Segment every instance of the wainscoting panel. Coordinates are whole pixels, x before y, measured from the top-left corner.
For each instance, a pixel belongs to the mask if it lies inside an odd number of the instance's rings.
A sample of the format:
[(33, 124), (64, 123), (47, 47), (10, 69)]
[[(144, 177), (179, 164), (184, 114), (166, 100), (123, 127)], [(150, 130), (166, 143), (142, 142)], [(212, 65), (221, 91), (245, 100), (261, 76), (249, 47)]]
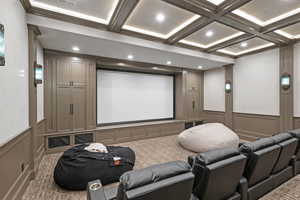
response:
[(207, 122), (209, 123), (216, 122), (225, 124), (225, 112), (213, 111), (203, 111), (203, 119)]
[(234, 113), (233, 116), (233, 120), (234, 130), (239, 134), (242, 139), (253, 140), (257, 139), (258, 138), (267, 137), (271, 136), (280, 132), (280, 120), (279, 116), (274, 116), (260, 115), (252, 114)]
[(0, 200), (15, 200), (20, 199), (27, 186), (29, 182), (32, 177), (32, 171), (30, 161), (31, 163), (31, 153), (30, 149), (31, 145), (31, 129), (27, 129), (27, 130), (0, 148), (0, 193)]
[[(143, 123), (120, 125), (115, 125), (103, 127), (99, 127), (95, 129), (87, 130), (79, 132), (72, 132), (60, 133), (62, 132), (54, 133), (48, 133), (44, 135), (46, 142), (46, 153), (55, 153), (63, 151), (68, 148), (74, 145), (74, 137), (76, 134), (93, 133), (94, 135), (94, 141), (107, 145), (120, 143), (133, 141), (138, 140), (165, 136), (178, 134), (184, 130), (184, 126), (185, 122), (181, 120), (172, 120), (168, 121), (148, 122)], [(66, 136), (70, 138), (70, 145), (63, 146), (59, 147), (51, 148), (48, 147), (48, 138), (59, 137), (61, 136)]]
[(295, 129), (299, 129), (300, 127), (300, 117), (295, 117), (294, 120), (294, 127)]

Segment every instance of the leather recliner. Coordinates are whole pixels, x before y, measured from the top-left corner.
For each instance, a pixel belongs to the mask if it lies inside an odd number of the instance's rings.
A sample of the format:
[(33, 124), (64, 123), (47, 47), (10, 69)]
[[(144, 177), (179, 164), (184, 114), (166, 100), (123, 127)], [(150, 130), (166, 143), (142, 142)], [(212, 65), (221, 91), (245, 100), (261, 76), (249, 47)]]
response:
[(243, 193), (247, 193), (247, 200), (255, 200), (261, 197), (273, 189), (273, 180), (271, 174), (276, 164), (280, 154), (281, 147), (276, 144), (275, 140), (268, 138), (263, 138), (250, 143), (243, 144), (240, 148), (240, 152), (244, 154), (248, 159), (246, 167), (243, 175), (247, 180), (247, 182), (242, 189)]
[(189, 164), (183, 161), (176, 161), (168, 163), (156, 165), (146, 168), (138, 170), (134, 170), (123, 174), (120, 179), (120, 183), (118, 187), (114, 187), (110, 188), (106, 187), (101, 187), (101, 183), (100, 180), (93, 181), (88, 184), (88, 200), (110, 200), (114, 199), (119, 200), (172, 200), (176, 199), (185, 200), (190, 200), (194, 181), (194, 176), (192, 172)]
[(294, 137), (289, 133), (282, 133), (272, 137), (270, 138), (273, 139), (275, 143), (281, 147), (280, 153), (277, 161), (271, 173), (272, 174), (273, 182), (273, 188), (277, 187), (288, 180), (294, 176), (294, 167), (292, 161), (293, 157), (295, 154), (298, 144), (298, 139)]
[(246, 156), (240, 154), (240, 153), (237, 149), (229, 148), (224, 148), (199, 154), (193, 157), (189, 157), (189, 163), (193, 165), (192, 170), (195, 175), (195, 180), (193, 188), (193, 193), (194, 199), (205, 200), (238, 200), (242, 199), (242, 195), (237, 190), (239, 185), (242, 178), (243, 171), (246, 164)]
[(292, 130), (288, 132), (292, 134), (290, 135), (292, 135), (296, 138), (298, 139), (298, 145), (296, 150), (294, 160), (295, 158), (295, 168), (294, 175), (299, 174), (300, 172), (300, 129), (294, 129), (296, 130)]

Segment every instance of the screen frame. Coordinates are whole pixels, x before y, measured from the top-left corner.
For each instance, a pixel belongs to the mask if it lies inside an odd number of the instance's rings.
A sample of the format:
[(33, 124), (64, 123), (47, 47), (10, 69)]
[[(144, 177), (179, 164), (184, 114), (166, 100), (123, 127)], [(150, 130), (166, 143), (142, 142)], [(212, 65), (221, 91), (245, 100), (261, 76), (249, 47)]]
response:
[[(101, 68), (101, 67), (96, 69), (96, 121), (97, 127), (111, 126), (115, 125), (119, 125), (130, 124), (148, 122), (153, 122), (169, 120), (174, 120), (176, 116), (176, 87), (175, 74), (167, 74), (151, 72), (134, 71), (134, 70), (113, 69)], [(151, 119), (145, 120), (125, 121), (120, 122), (104, 123), (98, 123), (98, 81), (98, 77), (97, 75), (99, 70), (106, 71), (124, 72), (141, 74), (156, 75), (169, 76), (173, 77), (173, 116), (170, 118)]]

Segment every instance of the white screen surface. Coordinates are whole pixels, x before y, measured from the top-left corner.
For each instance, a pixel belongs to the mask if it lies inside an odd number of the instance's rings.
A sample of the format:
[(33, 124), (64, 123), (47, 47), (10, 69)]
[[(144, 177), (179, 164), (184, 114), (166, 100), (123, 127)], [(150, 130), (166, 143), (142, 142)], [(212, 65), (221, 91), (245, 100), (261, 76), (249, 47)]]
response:
[(103, 70), (97, 70), (97, 124), (117, 123), (138, 121), (164, 119), (173, 118), (173, 111), (174, 107), (173, 96), (174, 95), (173, 76), (159, 75), (139, 73)]

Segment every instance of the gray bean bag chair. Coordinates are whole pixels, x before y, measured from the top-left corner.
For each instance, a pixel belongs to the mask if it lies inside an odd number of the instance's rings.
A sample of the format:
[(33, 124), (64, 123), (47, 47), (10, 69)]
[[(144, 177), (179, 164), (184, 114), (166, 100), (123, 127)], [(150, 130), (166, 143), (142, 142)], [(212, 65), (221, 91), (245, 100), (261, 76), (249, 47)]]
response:
[(224, 125), (220, 123), (207, 123), (207, 124), (196, 126), (192, 128), (186, 130), (181, 133), (178, 137), (178, 141), (182, 147), (188, 150), (199, 153), (205, 152), (221, 148), (231, 147), (234, 148), (238, 148), (239, 143), (239, 139), (238, 135)]

